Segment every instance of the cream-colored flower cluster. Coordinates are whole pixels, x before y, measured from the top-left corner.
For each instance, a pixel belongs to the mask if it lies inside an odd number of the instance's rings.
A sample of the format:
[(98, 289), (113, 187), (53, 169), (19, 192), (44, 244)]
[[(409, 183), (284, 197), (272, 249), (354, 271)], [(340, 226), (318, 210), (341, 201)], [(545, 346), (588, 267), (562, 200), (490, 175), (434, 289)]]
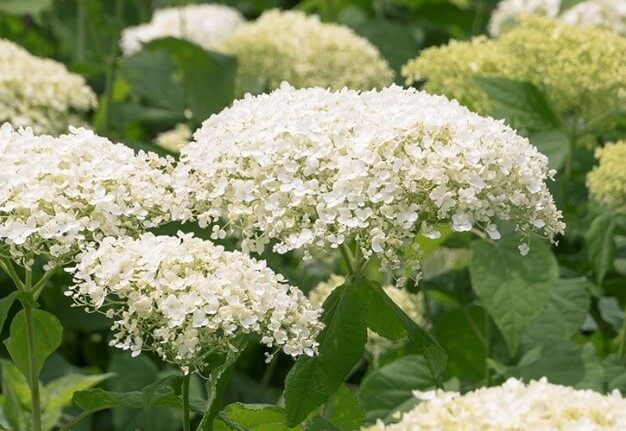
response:
[(97, 105), (96, 96), (81, 76), (68, 71), (64, 65), (55, 61), (34, 56), (21, 47), (9, 41), (0, 39), (0, 123), (9, 122), (16, 127), (28, 126), (41, 133), (53, 133), (65, 131), (69, 125), (80, 125), (79, 113), (90, 110)]
[(433, 93), (442, 94), (456, 99), (476, 112), (487, 114), (490, 110), (490, 102), (486, 94), (479, 88), (474, 78), (478, 76), (497, 76), (532, 82), (543, 91), (552, 107), (563, 117), (574, 116), (579, 120), (590, 121), (626, 104), (626, 39), (611, 31), (573, 26), (547, 18), (534, 16), (521, 19), (519, 25), (495, 39), (476, 38), (468, 42), (452, 41), (447, 46), (425, 49), (420, 56), (405, 65), (402, 72), (408, 83), (425, 80), (425, 89)]
[(165, 360), (178, 365), (185, 372), (200, 371), (207, 366), (208, 354), (237, 350), (236, 338), (243, 334), (260, 334), (262, 343), (270, 347), (280, 347), (287, 355), (316, 355), (318, 343), (314, 340), (323, 326), (319, 321), (320, 310), (312, 306), (299, 289), (285, 284), (283, 277), (272, 272), (263, 261), (258, 261), (239, 252), (228, 252), (222, 247), (180, 232), (178, 237), (160, 236), (147, 233), (136, 239), (128, 237), (104, 239), (97, 248), (89, 247), (79, 255), (76, 267), (72, 269), (75, 284), (69, 288), (68, 294), (79, 305), (91, 310), (101, 310), (114, 319), (112, 345), (139, 355), (142, 350), (152, 350)]
[[(415, 322), (421, 326), (428, 324), (424, 318), (423, 307), (423, 299), (421, 293), (413, 294), (405, 289), (401, 289), (392, 285), (388, 285), (383, 288), (385, 292), (392, 300), (397, 305)], [(328, 280), (320, 283), (313, 289), (309, 292), (308, 297), (312, 304), (321, 307), (324, 302), (334, 289), (344, 284), (345, 280), (343, 276), (332, 274)], [(375, 365), (377, 365), (381, 356), (390, 349), (400, 344), (387, 339), (368, 329), (368, 335), (365, 350), (370, 354)]]
[(278, 87), (283, 80), (298, 88), (317, 86), (326, 88), (339, 89), (345, 86), (354, 89), (365, 89), (380, 88), (390, 84), (393, 80), (393, 73), (376, 48), (369, 42), (344, 26), (321, 22), (319, 17), (296, 11), (284, 11), (272, 10), (264, 13), (257, 21), (241, 27), (231, 36), (222, 41), (220, 48), (225, 52), (236, 56), (238, 60), (237, 87), (240, 94), (251, 89), (271, 90)]
[(491, 17), (488, 27), (490, 34), (495, 36), (513, 27), (521, 16), (532, 14), (551, 17), (559, 19), (569, 24), (586, 26), (601, 27), (614, 31), (623, 35), (626, 34), (626, 0), (588, 0), (577, 3), (570, 7), (562, 10), (565, 5), (561, 0), (503, 0), (498, 4)]
[(454, 392), (434, 391), (414, 393), (420, 402), (414, 409), (404, 415), (399, 423), (385, 426), (381, 423), (361, 430), (374, 431), (563, 431), (620, 431), (626, 429), (626, 401), (617, 390), (608, 396), (589, 390), (578, 390), (565, 386), (550, 384), (545, 378), (525, 384), (518, 380), (511, 378), (500, 386), (478, 389), (463, 395)]
[(598, 166), (594, 167), (587, 177), (587, 186), (592, 198), (597, 201), (618, 209), (626, 210), (626, 141), (620, 141), (606, 145), (602, 148), (598, 148), (595, 155), (599, 162)]
[(272, 249), (280, 254), (300, 248), (308, 253), (332, 249), (354, 239), (366, 259), (377, 254), (385, 264), (398, 265), (398, 250), (408, 245), (419, 231), (432, 238), (439, 234), (432, 226), (447, 222), (458, 232), (482, 229), (495, 239), (501, 237), (494, 222), (498, 219), (511, 220), (524, 235), (538, 229), (550, 238), (563, 231), (564, 224), (544, 181), (555, 173), (547, 169), (547, 158), (502, 122), (476, 115), (454, 101), (415, 90), (392, 86), (380, 91), (358, 92), (346, 89), (336, 92), (315, 88), (297, 90), (285, 84), (269, 95), (249, 96), (205, 121), (190, 144), (182, 148), (174, 182), (182, 208), (173, 216), (184, 220), (197, 217), (202, 227), (225, 220), (225, 228), (213, 226), (213, 236), (224, 236), (227, 231), (241, 233), (243, 251), (261, 252), (273, 240), (277, 240)]
[(122, 51), (125, 55), (131, 55), (141, 50), (143, 44), (159, 38), (172, 37), (184, 39), (197, 44), (206, 49), (215, 49), (216, 44), (222, 39), (230, 35), (246, 21), (236, 9), (224, 5), (214, 4), (201, 4), (178, 7), (166, 8), (155, 11), (151, 21), (145, 24), (125, 29), (122, 33), (120, 44)]
[(192, 136), (192, 131), (186, 124), (182, 123), (176, 125), (174, 129), (169, 130), (158, 135), (155, 140), (155, 143), (159, 146), (173, 153), (178, 153), (181, 147), (189, 142)]
[(70, 133), (59, 137), (36, 135), (29, 129), (15, 130), (6, 122), (0, 129), (0, 243), (0, 253), (28, 266), (34, 255), (46, 255), (50, 266), (65, 262), (86, 242), (99, 239), (105, 236), (132, 235), (170, 220), (172, 198), (169, 160), (159, 158), (156, 154), (134, 153), (132, 149), (122, 144), (115, 144), (84, 129), (70, 128)]

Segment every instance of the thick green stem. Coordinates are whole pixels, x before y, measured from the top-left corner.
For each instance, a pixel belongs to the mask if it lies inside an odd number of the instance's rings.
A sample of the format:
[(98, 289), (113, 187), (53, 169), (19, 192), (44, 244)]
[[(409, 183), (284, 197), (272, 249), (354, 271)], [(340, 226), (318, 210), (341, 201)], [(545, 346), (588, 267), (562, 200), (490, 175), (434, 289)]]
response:
[[(26, 328), (26, 336), (28, 355), (28, 382), (30, 391), (32, 412), (31, 417), (33, 431), (41, 431), (41, 407), (39, 389), (39, 378), (36, 361), (34, 319), (32, 306), (26, 303), (23, 303)], [(27, 269), (25, 273), (25, 290), (31, 291), (32, 287), (32, 272)]]
[(191, 374), (187, 374), (183, 377), (182, 390), (183, 414), (183, 431), (191, 431), (190, 414), (189, 392), (190, 380)]
[(344, 260), (346, 264), (348, 271), (349, 275), (354, 275), (355, 271), (355, 269), (354, 260), (350, 251), (347, 245), (346, 244), (342, 244), (339, 248), (339, 249)]
[(623, 320), (622, 325), (620, 331), (618, 335), (619, 336), (618, 353), (617, 351), (619, 358), (623, 355), (626, 342), (626, 307), (625, 305), (623, 316)]
[(491, 384), (491, 377), (490, 364), (489, 362), (491, 354), (491, 324), (489, 316), (485, 313), (484, 324), (484, 328), (485, 336), (484, 334), (485, 346), (485, 385), (488, 386)]

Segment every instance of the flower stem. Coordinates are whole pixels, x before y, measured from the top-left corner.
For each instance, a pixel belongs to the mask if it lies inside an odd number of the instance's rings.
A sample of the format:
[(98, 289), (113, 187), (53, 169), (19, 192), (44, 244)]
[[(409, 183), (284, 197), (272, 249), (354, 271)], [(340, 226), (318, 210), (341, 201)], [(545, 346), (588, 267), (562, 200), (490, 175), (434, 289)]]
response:
[(624, 352), (624, 348), (626, 343), (626, 307), (625, 305), (623, 316), (623, 320), (622, 325), (620, 331), (618, 335), (620, 337), (619, 340), (618, 349), (617, 353), (619, 357), (622, 357)]
[(189, 373), (183, 376), (182, 391), (183, 413), (183, 431), (191, 431), (190, 416), (189, 392), (190, 380), (191, 374)]
[[(36, 361), (35, 340), (35, 336), (33, 312), (32, 306), (25, 302), (23, 304), (26, 327), (26, 336), (28, 356), (28, 382), (30, 391), (32, 411), (32, 431), (41, 431), (41, 407), (39, 391), (39, 379)], [(32, 272), (27, 269), (25, 273), (25, 290), (29, 292), (32, 288)]]
[(349, 249), (346, 244), (342, 244), (339, 248), (339, 249), (348, 269), (348, 273), (353, 276), (355, 272), (355, 268), (353, 258), (351, 253)]

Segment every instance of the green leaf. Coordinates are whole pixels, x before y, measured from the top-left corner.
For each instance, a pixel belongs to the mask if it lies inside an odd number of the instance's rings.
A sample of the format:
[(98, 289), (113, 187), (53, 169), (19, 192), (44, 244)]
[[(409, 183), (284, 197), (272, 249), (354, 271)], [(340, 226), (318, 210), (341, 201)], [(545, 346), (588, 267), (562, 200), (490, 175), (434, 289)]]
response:
[(559, 119), (551, 108), (542, 91), (530, 82), (520, 81), (499, 77), (476, 77), (475, 79), (478, 85), (490, 98), (493, 103), (492, 112), (494, 117), (506, 119), (514, 128), (532, 131), (558, 129)]
[(219, 415), (220, 419), (227, 425), (228, 429), (238, 431), (290, 431), (303, 430), (299, 426), (294, 428), (287, 425), (287, 417), (284, 409), (273, 405), (233, 403), (227, 406)]
[[(226, 390), (231, 379), (235, 366), (236, 360), (239, 354), (231, 352), (224, 358), (224, 362), (212, 370), (206, 386), (206, 390), (208, 395), (207, 405), (199, 425), (197, 429), (202, 429), (202, 431), (212, 431), (215, 417), (217, 416), (222, 405)], [(240, 340), (239, 351), (243, 351), (246, 341)]]
[[(31, 310), (33, 320), (35, 369), (37, 377), (38, 376), (46, 358), (60, 346), (62, 338), (63, 329), (59, 321), (54, 315), (42, 310), (36, 309)], [(4, 342), (11, 357), (18, 368), (27, 379), (29, 379), (29, 359), (26, 332), (26, 324), (25, 311), (21, 310), (14, 318), (11, 324), (10, 331), (10, 337)]]
[(359, 289), (362, 279), (351, 282), (350, 277), (345, 284), (334, 290), (324, 303), (322, 317), (325, 327), (318, 337), (319, 347), (319, 355), (314, 357), (300, 357), (287, 376), (284, 394), (289, 425), (293, 426), (303, 421), (314, 409), (322, 404), (338, 389), (352, 369), (362, 356), (367, 335), (366, 309), (365, 299)]
[(0, 0), (0, 12), (2, 12), (14, 15), (24, 15), (28, 14), (33, 15), (37, 15), (46, 10), (49, 9), (52, 4), (52, 0)]
[(558, 276), (558, 264), (552, 252), (542, 243), (534, 243), (528, 255), (522, 257), (517, 248), (517, 242), (515, 238), (500, 240), (494, 245), (484, 241), (473, 241), (472, 246), (474, 257), (469, 267), (472, 286), (482, 304), (492, 317), (503, 336), (511, 353), (515, 354), (524, 334), (528, 329), (548, 302)]
[(365, 415), (365, 423), (373, 423), (379, 418), (386, 422), (395, 411), (405, 411), (411, 409), (417, 401), (413, 395), (413, 390), (424, 390), (433, 388), (435, 384), (431, 376), (427, 362), (423, 357), (415, 355), (407, 355), (374, 371), (365, 378), (361, 385), (359, 396)]
[(351, 390), (343, 384), (336, 393), (332, 397), (330, 405), (330, 412), (329, 421), (340, 431), (351, 431), (359, 429), (363, 423), (364, 419), (364, 414), (357, 397)]
[(530, 135), (529, 138), (530, 143), (536, 147), (543, 154), (547, 156), (549, 161), (548, 164), (549, 168), (558, 170), (563, 166), (570, 151), (569, 137), (561, 131), (557, 129), (550, 130), (537, 132)]
[(209, 52), (188, 41), (171, 38), (165, 38), (146, 43), (140, 52), (124, 60), (121, 66), (121, 74), (130, 84), (132, 93), (144, 99), (149, 106), (181, 115), (188, 109), (193, 115), (193, 123), (198, 124), (212, 114), (220, 111), (231, 103), (234, 97), (234, 83), (236, 71), (236, 60), (232, 57), (213, 52)]
[(308, 421), (305, 426), (305, 431), (340, 431), (334, 424), (330, 422), (326, 419), (319, 415), (316, 415)]
[(615, 244), (613, 238), (616, 229), (615, 216), (610, 212), (603, 212), (593, 219), (585, 236), (587, 240), (589, 259), (593, 266), (596, 276), (596, 282), (601, 285), (608, 271), (612, 268), (613, 261), (615, 254)]
[(14, 291), (0, 300), (0, 331), (2, 330), (9, 311), (19, 292), (20, 291)]
[(46, 411), (61, 409), (71, 404), (74, 392), (85, 390), (90, 388), (111, 377), (113, 374), (109, 373), (94, 375), (86, 375), (74, 373), (70, 373), (52, 381), (45, 386), (45, 396), (43, 402)]
[(2, 392), (4, 396), (3, 412), (5, 418), (13, 431), (27, 431), (27, 422), (28, 412), (24, 410), (22, 406), (30, 405), (30, 392), (26, 380), (19, 370), (8, 360), (0, 359), (1, 371), (1, 376)]

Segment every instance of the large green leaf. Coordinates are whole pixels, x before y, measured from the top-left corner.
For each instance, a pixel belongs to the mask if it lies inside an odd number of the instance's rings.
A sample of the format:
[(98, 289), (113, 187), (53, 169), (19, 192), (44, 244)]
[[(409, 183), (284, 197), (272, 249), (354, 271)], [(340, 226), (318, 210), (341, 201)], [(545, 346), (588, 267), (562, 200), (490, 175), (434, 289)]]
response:
[(482, 304), (492, 317), (512, 353), (516, 352), (524, 334), (548, 302), (558, 276), (558, 267), (555, 257), (543, 243), (535, 242), (527, 256), (520, 256), (515, 238), (499, 240), (495, 245), (485, 241), (474, 241), (471, 246), (475, 256), (469, 266), (472, 285)]
[(341, 431), (351, 431), (359, 429), (363, 423), (364, 419), (364, 413), (355, 394), (343, 384), (333, 396), (330, 405), (330, 413), (328, 418), (335, 428)]
[[(63, 329), (57, 318), (53, 315), (45, 311), (37, 309), (32, 309), (33, 330), (34, 334), (33, 338), (35, 365), (35, 371), (38, 376), (46, 358), (60, 346), (62, 338)], [(8, 351), (15, 364), (25, 377), (29, 380), (29, 356), (27, 339), (26, 334), (26, 322), (25, 311), (21, 310), (14, 318), (11, 324), (10, 331), (10, 337), (5, 342)]]
[(111, 377), (113, 374), (109, 373), (93, 375), (87, 375), (74, 373), (70, 373), (52, 381), (45, 386), (43, 404), (46, 411), (61, 409), (71, 404), (72, 399), (74, 392), (85, 390), (90, 388)]
[(367, 335), (366, 306), (365, 299), (359, 287), (361, 280), (348, 279), (346, 283), (333, 291), (323, 304), (324, 311), (322, 317), (325, 327), (318, 337), (319, 347), (319, 355), (314, 357), (300, 357), (286, 378), (284, 395), (289, 425), (293, 426), (303, 421), (314, 409), (322, 404), (338, 389), (352, 369), (362, 356)]
[(559, 170), (564, 164), (570, 150), (569, 136), (557, 129), (551, 129), (553, 130), (541, 131), (534, 133), (529, 136), (529, 140), (532, 145), (536, 146), (541, 153), (547, 156), (549, 161), (548, 164), (549, 168)]
[(613, 238), (616, 228), (615, 217), (612, 213), (607, 211), (600, 214), (593, 219), (586, 234), (589, 258), (593, 266), (596, 276), (596, 281), (601, 284), (607, 273), (612, 267), (615, 254), (615, 243)]
[(361, 385), (359, 397), (365, 414), (366, 423), (372, 423), (379, 418), (387, 421), (395, 411), (405, 411), (413, 407), (417, 401), (413, 395), (413, 391), (419, 389), (423, 390), (435, 387), (427, 362), (422, 356), (412, 355), (407, 355), (374, 371), (365, 378)]
[(124, 60), (121, 65), (121, 72), (124, 79), (130, 83), (132, 93), (142, 99), (152, 108), (159, 108), (163, 113), (169, 111), (173, 117), (179, 117), (187, 111), (191, 112), (193, 123), (198, 124), (212, 114), (218, 112), (231, 103), (234, 97), (234, 83), (236, 68), (236, 60), (232, 57), (213, 52), (209, 52), (188, 41), (171, 38), (166, 38), (153, 41), (145, 44), (142, 51)]
[(28, 412), (23, 409), (23, 406), (30, 404), (30, 392), (25, 378), (17, 368), (10, 361), (0, 358), (2, 393), (4, 397), (4, 402), (2, 406), (4, 417), (13, 431), (27, 431), (27, 422)]
[(559, 120), (540, 89), (530, 82), (524, 81), (519, 81), (501, 77), (476, 77), (475, 79), (478, 85), (489, 97), (493, 103), (492, 113), (495, 117), (506, 119), (513, 127), (531, 131), (550, 130), (559, 127)]
[(293, 431), (302, 430), (300, 426), (294, 427), (289, 427), (287, 423), (287, 419), (285, 410), (274, 405), (234, 403), (227, 406), (219, 415), (220, 420), (226, 425), (228, 429), (236, 431)]

